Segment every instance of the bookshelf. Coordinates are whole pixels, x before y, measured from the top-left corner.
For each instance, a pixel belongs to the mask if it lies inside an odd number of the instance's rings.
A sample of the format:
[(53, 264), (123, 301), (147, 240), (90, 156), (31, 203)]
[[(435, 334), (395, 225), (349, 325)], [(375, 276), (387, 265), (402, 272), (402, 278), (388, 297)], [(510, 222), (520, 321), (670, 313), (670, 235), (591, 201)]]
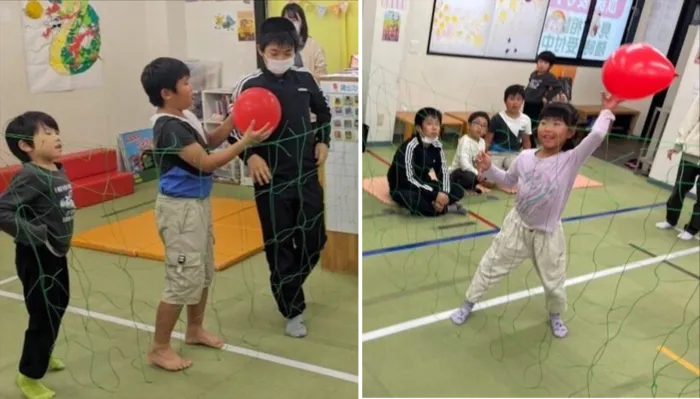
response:
[[(206, 89), (201, 91), (201, 107), (202, 111), (201, 120), (206, 130), (208, 131), (217, 127), (228, 115), (231, 104), (233, 88), (217, 88), (215, 89)], [(253, 181), (248, 175), (245, 163), (239, 157), (213, 173), (218, 181), (231, 182), (246, 186), (253, 186)], [(230, 144), (224, 143), (219, 149), (224, 148)]]

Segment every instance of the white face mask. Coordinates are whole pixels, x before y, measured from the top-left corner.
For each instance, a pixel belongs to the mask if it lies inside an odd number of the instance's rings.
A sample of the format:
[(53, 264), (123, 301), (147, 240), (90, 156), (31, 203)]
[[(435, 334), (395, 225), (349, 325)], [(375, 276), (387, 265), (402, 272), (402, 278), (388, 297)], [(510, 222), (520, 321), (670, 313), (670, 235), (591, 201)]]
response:
[(266, 66), (268, 70), (274, 74), (278, 75), (282, 75), (294, 65), (294, 57), (284, 60), (277, 60), (265, 58)]
[(301, 25), (301, 23), (297, 21), (292, 21), (294, 25), (297, 32), (298, 33), (300, 33)]
[(437, 137), (431, 138), (426, 137), (422, 135), (421, 134), (421, 138), (424, 143), (428, 144), (432, 144), (436, 142), (437, 141)]
[(430, 138), (425, 136), (420, 128), (418, 128), (416, 129), (421, 138), (422, 142), (426, 144), (431, 144), (435, 143), (438, 139), (438, 137)]

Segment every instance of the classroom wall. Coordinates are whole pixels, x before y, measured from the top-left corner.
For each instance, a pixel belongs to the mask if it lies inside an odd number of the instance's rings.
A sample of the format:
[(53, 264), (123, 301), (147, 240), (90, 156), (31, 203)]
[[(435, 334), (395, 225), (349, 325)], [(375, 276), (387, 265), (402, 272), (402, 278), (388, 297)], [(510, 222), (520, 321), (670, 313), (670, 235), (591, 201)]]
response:
[[(505, 87), (514, 83), (526, 84), (535, 63), (523, 62), (512, 62), (430, 55), (426, 54), (433, 7), (433, 0), (421, 0), (404, 3), (398, 42), (381, 41), (384, 10), (381, 4), (377, 4), (371, 55), (370, 81), (365, 106), (366, 123), (370, 125), (370, 142), (387, 142), (391, 140), (394, 129), (394, 115), (397, 110), (415, 110), (428, 105), (438, 107), (444, 111), (477, 110), (495, 111), (503, 108), (502, 94)], [(573, 102), (579, 104), (599, 104), (603, 88), (600, 76), (600, 68), (589, 68), (579, 67), (573, 87)], [(636, 136), (640, 134), (651, 99), (625, 104), (641, 112), (635, 131)], [(649, 11), (646, 7), (641, 11), (640, 24), (636, 37), (642, 37)]]
[[(375, 22), (376, 14), (377, 0), (363, 0), (362, 7), (362, 20), (365, 21), (362, 28), (362, 48), (361, 67), (363, 72), (362, 77), (362, 105), (367, 103), (369, 88), (371, 65), (373, 43), (374, 43)], [(363, 112), (363, 123), (367, 118)]]
[[(694, 99), (700, 89), (700, 65), (695, 62), (696, 58), (700, 49), (700, 31), (696, 28), (689, 56), (685, 64), (668, 120), (661, 139), (649, 176), (651, 179), (665, 183), (670, 185), (674, 184), (681, 156), (679, 155), (674, 156), (672, 160), (668, 160), (666, 154), (668, 149), (672, 148), (676, 139), (679, 127), (681, 123), (687, 114)], [(694, 187), (692, 192), (696, 192)]]
[[(144, 66), (154, 58), (168, 56), (184, 59), (222, 60), (222, 85), (232, 86), (239, 77), (257, 68), (254, 42), (240, 42), (235, 31), (222, 31), (214, 29), (214, 18), (217, 13), (229, 13), (235, 16), (238, 10), (253, 10), (253, 5), (237, 1), (216, 2), (202, 1), (193, 2), (165, 0), (121, 1), (117, 0), (90, 1), (100, 18), (102, 42), (101, 56), (103, 77), (101, 86), (90, 89), (60, 92), (32, 94), (28, 86), (22, 15), (23, 1), (0, 1), (0, 104), (0, 125), (4, 125), (11, 117), (30, 109), (48, 112), (58, 120), (66, 153), (94, 147), (116, 147), (117, 134), (149, 127), (153, 108), (148, 102), (140, 84), (140, 75)], [(0, 167), (17, 162), (8, 151), (4, 140), (0, 140)]]
[(346, 27), (346, 33), (345, 37), (347, 42), (348, 50), (348, 55), (341, 66), (341, 70), (347, 68), (349, 65), (353, 54), (360, 55), (360, 11), (361, 13), (359, 2), (358, 0), (352, 0), (347, 3), (349, 4), (346, 19), (347, 20)]
[[(676, 67), (676, 71), (680, 77), (683, 75), (688, 64), (688, 59), (691, 57), (696, 57), (697, 53), (697, 47), (692, 47), (696, 36), (700, 30), (700, 27), (691, 25), (688, 29), (684, 43), (680, 53)], [(681, 79), (677, 77), (672, 83), (667, 90), (667, 94), (664, 100), (663, 107), (661, 108), (669, 109), (673, 106), (681, 81)]]
[[(248, 74), (257, 69), (256, 50), (256, 41), (239, 41), (237, 30), (239, 19), (238, 12), (254, 12), (253, 1), (248, 4), (242, 1), (200, 1), (186, 2), (179, 0), (165, 0), (174, 3), (181, 3), (183, 7), (184, 29), (181, 29), (185, 37), (187, 58), (205, 61), (221, 61), (221, 87), (232, 88), (241, 76)], [(215, 29), (215, 19), (217, 15), (230, 16), (237, 22), (233, 30)], [(182, 21), (179, 17), (175, 19)]]
[[(339, 17), (332, 15), (328, 7), (342, 3), (340, 0), (305, 0), (307, 1), (296, 1), (304, 8), (309, 28), (309, 33), (324, 49), (326, 56), (328, 73), (333, 73), (348, 68), (352, 54), (359, 54), (359, 6), (357, 0), (345, 1), (348, 5), (346, 14)], [(268, 17), (275, 16), (281, 16), (281, 12), (289, 0), (267, 0), (267, 7)], [(317, 6), (326, 7), (326, 12), (321, 18), (316, 11)]]
[[(408, 17), (413, 6), (419, 6), (418, 1), (411, 3), (407, 1), (402, 2), (404, 7), (400, 12), (399, 34), (398, 41), (383, 41), (382, 37), (385, 11), (381, 1), (375, 1), (373, 7), (374, 18), (372, 31), (363, 30), (363, 41), (372, 40), (371, 51), (366, 51), (363, 47), (363, 57), (367, 58), (370, 65), (369, 69), (363, 69), (363, 86), (364, 106), (363, 122), (369, 126), (368, 142), (391, 142), (395, 122), (394, 117), (402, 102), (400, 87), (404, 84), (402, 73), (403, 59), (408, 56), (407, 51), (416, 52), (415, 46), (407, 46)], [(363, 25), (369, 25), (370, 21), (365, 17)], [(364, 35), (372, 35), (372, 39), (366, 39)], [(370, 12), (363, 9), (363, 13)], [(368, 3), (362, 6), (367, 7)]]
[[(181, 56), (185, 54), (184, 47), (171, 38), (182, 37), (182, 28), (173, 23), (172, 16), (182, 14), (184, 2), (164, 1), (91, 1), (100, 18), (102, 38), (103, 84), (98, 88), (72, 91), (36, 94), (30, 93), (28, 83), (22, 21), (22, 1), (0, 1), (0, 123), (3, 127), (11, 117), (28, 110), (41, 110), (55, 116), (61, 129), (62, 138), (67, 152), (102, 146), (115, 146), (117, 133), (142, 128), (147, 125), (153, 110), (141, 88), (139, 79), (143, 66), (156, 56), (167, 55)], [(0, 167), (17, 162), (6, 148), (4, 140), (0, 140)], [(125, 21), (131, 25), (126, 29)]]

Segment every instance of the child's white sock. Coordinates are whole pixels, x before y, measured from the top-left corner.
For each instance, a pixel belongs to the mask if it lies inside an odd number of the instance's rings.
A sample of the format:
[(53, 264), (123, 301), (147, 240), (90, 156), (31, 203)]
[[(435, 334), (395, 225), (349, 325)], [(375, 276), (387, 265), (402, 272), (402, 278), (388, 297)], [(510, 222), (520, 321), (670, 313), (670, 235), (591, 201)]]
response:
[(287, 324), (285, 329), (285, 333), (289, 336), (296, 338), (301, 338), (307, 336), (307, 331), (306, 327), (304, 323), (303, 315), (299, 315), (291, 319), (288, 319)]

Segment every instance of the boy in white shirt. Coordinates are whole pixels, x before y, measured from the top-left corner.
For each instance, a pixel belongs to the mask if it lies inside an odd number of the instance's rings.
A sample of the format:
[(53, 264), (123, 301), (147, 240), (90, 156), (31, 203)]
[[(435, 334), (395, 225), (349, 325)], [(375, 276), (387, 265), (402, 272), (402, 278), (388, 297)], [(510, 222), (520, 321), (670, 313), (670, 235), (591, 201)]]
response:
[(483, 192), (476, 186), (484, 180), (474, 165), (475, 160), (478, 154), (486, 150), (486, 143), (483, 137), (489, 129), (489, 117), (486, 112), (480, 111), (471, 114), (468, 119), (468, 132), (459, 139), (457, 149), (450, 170), (450, 180), (459, 185), (465, 190), (475, 191), (480, 194)]
[(511, 85), (505, 89), (504, 96), (505, 110), (498, 113), (491, 120), (488, 133), (485, 138), (487, 148), (492, 154), (493, 163), (498, 167), (507, 170), (522, 149), (528, 149), (532, 147), (531, 143), (532, 129), (530, 117), (522, 112), (523, 103), (525, 96), (525, 88), (521, 85)]

